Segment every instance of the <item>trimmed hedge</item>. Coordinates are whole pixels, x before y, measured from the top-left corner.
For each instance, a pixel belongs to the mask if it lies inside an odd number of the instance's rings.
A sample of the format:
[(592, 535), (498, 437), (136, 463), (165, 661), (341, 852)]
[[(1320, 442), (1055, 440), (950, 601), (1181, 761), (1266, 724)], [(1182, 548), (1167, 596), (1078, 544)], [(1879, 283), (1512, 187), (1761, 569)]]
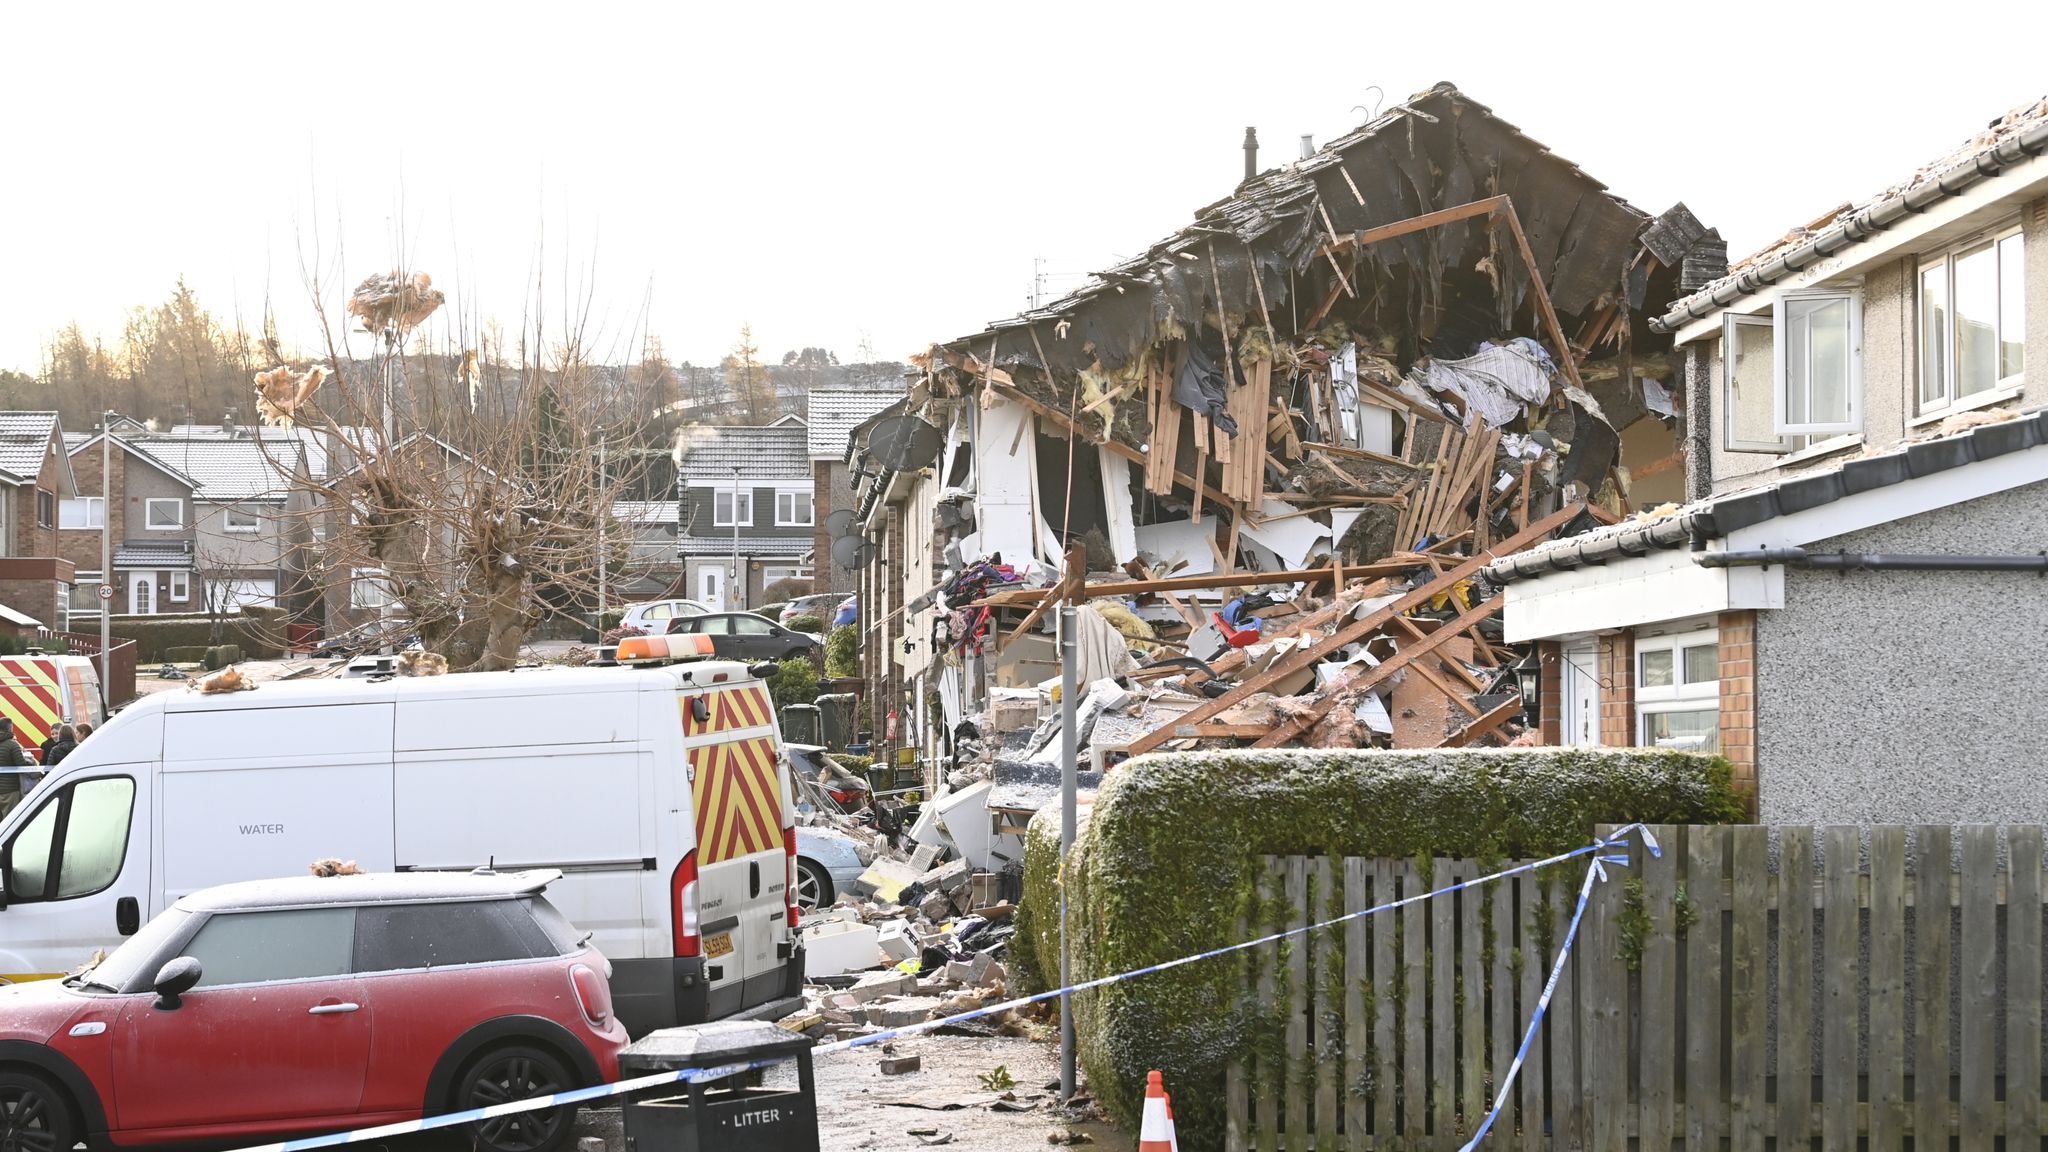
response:
[(826, 632), (825, 620), (820, 616), (813, 614), (795, 616), (784, 626), (792, 631), (816, 634), (821, 634)]
[[(171, 648), (213, 648), (213, 622), (203, 614), (116, 617), (110, 625), (113, 637), (136, 641), (138, 662), (143, 665), (165, 663)], [(247, 659), (274, 659), (282, 657), (287, 615), (282, 609), (246, 607), (225, 620), (222, 630), (223, 643), (238, 646)]]
[[(1081, 981), (1193, 954), (1239, 938), (1239, 920), (1256, 920), (1252, 882), (1256, 858), (1277, 855), (1502, 859), (1548, 855), (1584, 845), (1600, 823), (1733, 824), (1744, 817), (1726, 760), (1689, 753), (1632, 749), (1482, 749), (1404, 752), (1236, 751), (1142, 756), (1110, 773), (1078, 837), (1066, 879), (1075, 938), (1073, 977)], [(1147, 1070), (1160, 1068), (1176, 1097), (1177, 1131), (1189, 1152), (1222, 1146), (1222, 1075), (1229, 1054), (1251, 1050), (1261, 1025), (1246, 1003), (1243, 964), (1220, 958), (1106, 987), (1077, 997), (1077, 1038), (1094, 1094), (1126, 1123), (1136, 1123)], [(1010, 959), (1025, 988), (1053, 987), (1058, 971), (1059, 811), (1041, 810), (1027, 836), (1025, 891)]]

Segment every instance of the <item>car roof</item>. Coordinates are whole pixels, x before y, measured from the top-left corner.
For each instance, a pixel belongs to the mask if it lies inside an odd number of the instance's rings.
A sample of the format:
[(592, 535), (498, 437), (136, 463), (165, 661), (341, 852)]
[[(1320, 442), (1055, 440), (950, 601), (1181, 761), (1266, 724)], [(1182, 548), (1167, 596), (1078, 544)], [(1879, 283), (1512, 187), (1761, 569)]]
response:
[(537, 869), (514, 872), (437, 872), (369, 873), (323, 877), (311, 875), (227, 884), (190, 893), (177, 901), (176, 907), (190, 912), (229, 912), (272, 909), (386, 903), (470, 901), (507, 898), (538, 893), (562, 874), (557, 869)]

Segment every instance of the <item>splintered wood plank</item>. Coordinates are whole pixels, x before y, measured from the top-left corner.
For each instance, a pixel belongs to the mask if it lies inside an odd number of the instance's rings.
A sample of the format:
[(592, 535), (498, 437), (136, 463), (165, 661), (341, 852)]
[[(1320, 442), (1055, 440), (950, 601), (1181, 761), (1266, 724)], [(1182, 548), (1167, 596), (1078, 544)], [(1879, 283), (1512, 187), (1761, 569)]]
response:
[[(1593, 1149), (1603, 1152), (1628, 1152), (1632, 1125), (1626, 1110), (1630, 1101), (1630, 1047), (1627, 1015), (1629, 974), (1619, 951), (1619, 921), (1623, 906), (1623, 880), (1610, 869), (1608, 882), (1595, 882), (1586, 914), (1587, 939), (1580, 954), (1582, 1043), (1585, 1058), (1582, 1062), (1582, 1085), (1589, 1113)], [(1600, 835), (1612, 835), (1613, 826), (1601, 826)]]
[[(1549, 956), (1540, 939), (1538, 920), (1544, 908), (1537, 875), (1524, 875), (1515, 881), (1520, 897), (1519, 934), (1518, 945), (1522, 956), (1521, 985), (1521, 1030), (1525, 1033), (1533, 1016), (1548, 974)], [(1521, 1148), (1535, 1152), (1546, 1146), (1546, 1117), (1545, 1088), (1547, 1077), (1545, 1035), (1540, 1031), (1530, 1043), (1516, 1086), (1521, 1115)]]
[[(1485, 969), (1483, 965), (1481, 904), (1488, 898), (1487, 887), (1465, 889), (1455, 896), (1459, 910), (1459, 945), (1462, 980), (1461, 1034), (1458, 1067), (1459, 1100), (1467, 1131), (1476, 1124), (1488, 1105), (1485, 1078), (1486, 1055)], [(1468, 861), (1458, 864), (1457, 878), (1467, 882), (1482, 872), (1476, 863)]]
[(1685, 1143), (1688, 1150), (1718, 1151), (1726, 1124), (1722, 1078), (1723, 946), (1722, 879), (1727, 828), (1696, 825), (1685, 830), (1686, 890), (1693, 921), (1685, 933), (1686, 975)]
[(1904, 1141), (1906, 1113), (1904, 1087), (1905, 1049), (1905, 831), (1902, 826), (1873, 826), (1870, 845), (1869, 1020), (1868, 1087), (1870, 1152), (1900, 1152)]
[(1767, 828), (1750, 825), (1730, 829), (1732, 886), (1729, 971), (1729, 1131), (1731, 1152), (1763, 1152), (1767, 1134), (1776, 1128), (1767, 1111), (1768, 1002), (1774, 982), (1768, 969), (1770, 889)]
[[(1257, 1146), (1260, 1152), (1277, 1152), (1279, 1145), (1279, 1099), (1286, 1072), (1286, 1061), (1270, 1059), (1275, 1045), (1261, 1045), (1262, 1054), (1254, 1068), (1254, 1118)], [(1278, 1003), (1279, 972), (1282, 961), (1279, 941), (1272, 941), (1257, 948), (1258, 966), (1257, 992), (1259, 1009), (1258, 1029), (1262, 1032), (1279, 1024), (1281, 1009)], [(1276, 915), (1270, 910), (1282, 908), (1285, 880), (1285, 865), (1279, 858), (1267, 858), (1262, 888), (1261, 932), (1269, 933), (1286, 922), (1284, 913)]]
[[(1293, 1152), (1307, 1152), (1312, 1146), (1309, 1125), (1309, 1070), (1313, 1056), (1309, 1042), (1309, 941), (1306, 935), (1294, 935), (1281, 944), (1287, 967), (1286, 1075), (1281, 1088), (1284, 1104), (1284, 1119), (1287, 1147)], [(1307, 882), (1308, 862), (1303, 856), (1286, 857), (1285, 897), (1290, 929), (1303, 928), (1309, 921)]]
[(1997, 1125), (1995, 1090), (1997, 1069), (1998, 954), (1991, 943), (1997, 937), (1997, 827), (1993, 825), (1965, 825), (1962, 830), (1961, 938), (1967, 945), (1957, 957), (1961, 1032), (1960, 1109), (1959, 1148), (1964, 1152), (1986, 1152), (1993, 1148)]
[[(1395, 998), (1397, 954), (1393, 945), (1399, 912), (1385, 911), (1371, 917), (1372, 977), (1374, 991), (1372, 1080), (1373, 1084), (1372, 1136), (1375, 1147), (1390, 1146), (1398, 1130), (1396, 1119), (1396, 1083), (1399, 1058), (1395, 1035), (1399, 1009)], [(1395, 863), (1383, 858), (1372, 861), (1372, 908), (1384, 905), (1395, 899)]]
[(1662, 856), (1653, 856), (1639, 843), (1631, 845), (1637, 873), (1643, 878), (1643, 910), (1648, 917), (1639, 972), (1641, 1053), (1639, 1062), (1640, 1146), (1645, 1150), (1668, 1152), (1673, 1141), (1677, 1018), (1677, 957), (1675, 911), (1679, 857), (1677, 836), (1670, 826), (1653, 826), (1652, 831), (1664, 849)]
[[(1429, 994), (1429, 975), (1426, 955), (1427, 901), (1406, 904), (1400, 911), (1403, 940), (1403, 1059), (1401, 1129), (1404, 1136), (1417, 1142), (1425, 1136), (1428, 1117), (1428, 1090), (1426, 1011)], [(1419, 870), (1412, 859), (1401, 862), (1403, 897), (1423, 892)]]
[[(1342, 1086), (1346, 1147), (1354, 1152), (1368, 1148), (1369, 1097), (1361, 1090), (1367, 1079), (1366, 1057), (1371, 1027), (1365, 1012), (1365, 994), (1370, 982), (1370, 917), (1360, 916), (1347, 920), (1343, 928), (1345, 942), (1343, 991), (1344, 1051)], [(1349, 857), (1343, 861), (1343, 900), (1346, 914), (1359, 913), (1372, 906), (1369, 889), (1370, 860)]]
[[(1433, 1133), (1440, 1142), (1456, 1130), (1457, 1104), (1455, 1069), (1459, 1019), (1456, 1003), (1456, 929), (1455, 904), (1451, 897), (1437, 897), (1428, 901), (1431, 926), (1430, 954), (1431, 966), (1431, 1106)], [(1430, 888), (1447, 887), (1453, 862), (1440, 858), (1434, 861)]]
[(2043, 831), (2039, 825), (2018, 825), (2008, 828), (2009, 878), (2007, 903), (2008, 947), (2006, 985), (2006, 1145), (2009, 1150), (2020, 1142), (2020, 1135), (2040, 1132), (2042, 1016), (2042, 883)]
[(1860, 865), (1860, 832), (1855, 826), (1835, 826), (1824, 829), (1824, 923), (1822, 1025), (1822, 1134), (1824, 1148), (1855, 1148), (1857, 1141), (1859, 984), (1859, 947), (1858, 876)]
[[(1550, 1040), (1550, 1082), (1551, 1148), (1577, 1149), (1585, 1146), (1585, 1123), (1580, 1078), (1579, 1016), (1577, 999), (1578, 957), (1585, 944), (1583, 929), (1559, 978), (1546, 1019)], [(1555, 911), (1554, 946), (1560, 947), (1575, 908), (1581, 875), (1569, 865), (1550, 868), (1545, 882)]]
[(1812, 879), (1813, 837), (1810, 827), (1788, 826), (1780, 831), (1778, 894), (1780, 930), (1777, 1031), (1778, 1149), (1807, 1148), (1811, 1139), (1814, 928)]
[[(1314, 1143), (1319, 1149), (1334, 1147), (1339, 1129), (1338, 1081), (1342, 1061), (1336, 1058), (1342, 1046), (1343, 1026), (1341, 983), (1343, 959), (1340, 928), (1327, 928), (1310, 934), (1314, 945), (1311, 961), (1311, 1058), (1315, 1075)], [(1313, 860), (1314, 895), (1308, 921), (1321, 922), (1334, 918), (1341, 906), (1341, 894), (1337, 889), (1331, 858), (1323, 856)]]
[(1912, 968), (1915, 1030), (1912, 1087), (1914, 1149), (1947, 1149), (1950, 1129), (1951, 1004), (1952, 832), (1948, 826), (1923, 825), (1914, 827), (1914, 960)]

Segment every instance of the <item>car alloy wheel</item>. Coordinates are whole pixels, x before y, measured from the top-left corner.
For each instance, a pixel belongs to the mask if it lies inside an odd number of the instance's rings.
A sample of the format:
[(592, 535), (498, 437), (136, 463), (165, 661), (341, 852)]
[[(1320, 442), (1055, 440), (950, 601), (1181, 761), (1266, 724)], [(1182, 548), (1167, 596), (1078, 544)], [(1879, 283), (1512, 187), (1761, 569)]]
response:
[[(475, 1063), (465, 1077), (459, 1094), (460, 1108), (472, 1109), (525, 1100), (567, 1090), (574, 1086), (567, 1070), (554, 1055), (533, 1047), (513, 1046), (493, 1050)], [(490, 1152), (552, 1152), (566, 1144), (573, 1131), (574, 1108), (566, 1106), (494, 1117), (470, 1125), (480, 1148)]]
[(796, 902), (800, 910), (807, 912), (813, 911), (828, 904), (832, 900), (833, 887), (830, 877), (815, 864), (807, 860), (799, 859), (798, 866)]
[(79, 1139), (68, 1105), (55, 1087), (38, 1075), (20, 1071), (0, 1071), (0, 1152), (68, 1152)]

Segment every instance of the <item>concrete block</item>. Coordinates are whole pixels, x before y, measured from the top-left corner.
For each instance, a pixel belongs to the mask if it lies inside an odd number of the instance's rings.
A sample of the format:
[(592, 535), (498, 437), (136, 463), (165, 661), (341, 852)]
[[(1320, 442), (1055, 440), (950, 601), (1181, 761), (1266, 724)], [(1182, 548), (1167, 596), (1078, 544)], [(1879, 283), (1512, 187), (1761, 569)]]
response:
[(941, 1002), (937, 997), (910, 997), (870, 1005), (867, 1010), (867, 1023), (885, 1028), (898, 1028), (927, 1021)]
[(944, 891), (934, 891), (925, 896), (917, 906), (921, 915), (935, 922), (949, 920), (953, 914), (953, 906), (950, 898)]
[(951, 861), (928, 871), (921, 876), (919, 883), (926, 891), (941, 892), (951, 895), (959, 892), (970, 885), (974, 872), (968, 861), (963, 859)]
[(855, 984), (845, 995), (851, 997), (856, 1004), (869, 1004), (884, 997), (907, 995), (915, 989), (916, 979), (909, 974), (891, 970), (865, 977)]
[(884, 1057), (880, 1064), (881, 1073), (886, 1076), (894, 1076), (919, 1071), (921, 1067), (921, 1057), (916, 1055)]

